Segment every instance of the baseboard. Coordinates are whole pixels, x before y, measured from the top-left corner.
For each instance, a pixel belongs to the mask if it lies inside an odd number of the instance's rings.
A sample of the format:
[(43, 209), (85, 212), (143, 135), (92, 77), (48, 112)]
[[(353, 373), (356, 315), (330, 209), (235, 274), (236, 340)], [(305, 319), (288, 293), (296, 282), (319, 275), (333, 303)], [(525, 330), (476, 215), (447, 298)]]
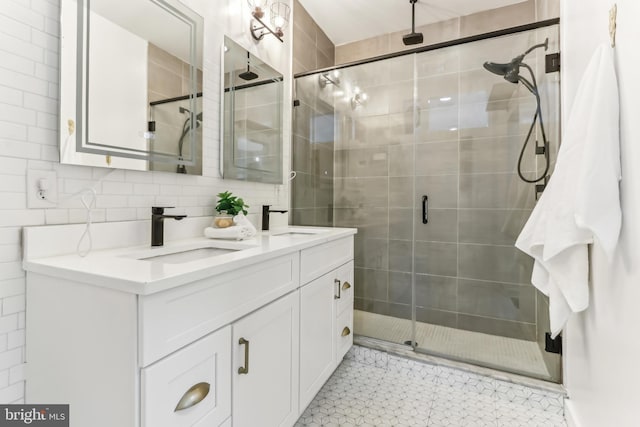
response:
[(565, 413), (564, 413), (567, 424), (568, 427), (581, 427), (581, 424), (579, 423), (575, 414), (575, 410), (570, 399), (566, 398), (564, 401), (564, 405)]

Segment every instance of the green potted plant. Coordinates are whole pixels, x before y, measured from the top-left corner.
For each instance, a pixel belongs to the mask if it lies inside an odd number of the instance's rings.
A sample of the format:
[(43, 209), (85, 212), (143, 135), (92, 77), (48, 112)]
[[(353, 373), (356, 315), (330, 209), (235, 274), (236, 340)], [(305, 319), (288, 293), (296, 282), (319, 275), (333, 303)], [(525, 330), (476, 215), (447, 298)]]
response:
[(225, 228), (233, 224), (233, 217), (239, 213), (248, 214), (247, 208), (250, 206), (245, 203), (242, 198), (236, 197), (228, 190), (217, 195), (218, 199), (218, 202), (215, 209), (218, 213), (214, 220), (214, 225), (219, 228)]

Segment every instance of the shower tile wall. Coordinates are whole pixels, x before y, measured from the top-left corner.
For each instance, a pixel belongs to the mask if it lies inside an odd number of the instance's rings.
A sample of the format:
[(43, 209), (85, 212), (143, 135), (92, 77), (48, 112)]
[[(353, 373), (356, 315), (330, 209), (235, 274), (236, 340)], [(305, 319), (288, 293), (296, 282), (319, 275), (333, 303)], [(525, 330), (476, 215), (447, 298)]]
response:
[[(333, 226), (334, 160), (334, 108), (330, 90), (319, 91), (317, 75), (296, 80), (294, 97), (300, 104), (294, 107), (293, 116), (292, 169), (297, 175), (292, 182), (290, 220), (293, 225)], [(300, 3), (295, 0), (293, 10), (293, 70), (294, 74), (320, 69), (334, 65), (335, 46)]]
[[(415, 27), (417, 32), (422, 32), (424, 36), (424, 41), (422, 45), (405, 46), (402, 42), (402, 36), (411, 31), (409, 27), (402, 31), (382, 35), (337, 46), (335, 50), (336, 64), (344, 64), (359, 60), (411, 49), (424, 45), (429, 45), (516, 26), (559, 17), (560, 11), (560, 0), (527, 0), (519, 3), (491, 10), (445, 20), (422, 26)], [(417, 13), (422, 13), (418, 8)]]
[(291, 197), (291, 223), (296, 225), (333, 226), (334, 170), (334, 109), (330, 91), (322, 92), (318, 85), (318, 74), (296, 80), (296, 91), (295, 98), (300, 104), (294, 107), (293, 124), (292, 170), (297, 174), (292, 182)]
[(300, 3), (298, 0), (295, 0), (293, 6), (293, 73), (296, 74), (304, 72), (317, 70), (335, 65), (335, 46), (324, 32), (317, 24)]
[[(354, 108), (348, 97), (336, 97), (335, 186), (334, 202), (335, 226), (358, 227), (355, 248), (357, 309), (403, 318), (411, 318), (411, 272), (412, 236), (415, 229), (416, 315), (418, 321), (527, 340), (536, 340), (537, 296), (529, 282), (533, 261), (512, 246), (535, 203), (534, 186), (520, 182), (515, 169), (521, 145), (535, 110), (535, 103), (524, 89), (507, 83), (483, 70), (480, 64), (500, 53), (497, 59), (513, 57), (537, 41), (537, 33), (527, 33), (416, 55), (402, 57), (343, 70), (341, 92), (353, 92), (356, 86), (369, 97), (365, 104)], [(422, 195), (429, 196), (429, 224), (422, 224), (419, 209)], [(533, 172), (538, 166), (531, 160), (524, 163), (524, 171)], [(414, 66), (417, 77), (417, 103), (414, 109)]]

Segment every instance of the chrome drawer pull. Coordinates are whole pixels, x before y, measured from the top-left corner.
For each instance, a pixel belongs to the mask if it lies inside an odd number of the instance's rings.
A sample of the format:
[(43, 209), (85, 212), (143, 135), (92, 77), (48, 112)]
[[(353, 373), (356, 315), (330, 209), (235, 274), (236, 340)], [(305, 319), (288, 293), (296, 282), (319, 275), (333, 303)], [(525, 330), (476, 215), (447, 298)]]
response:
[(342, 331), (341, 335), (342, 337), (346, 337), (346, 336), (350, 335), (351, 331), (350, 331), (349, 327), (344, 327), (344, 329)]
[(350, 287), (351, 289), (351, 285), (350, 283), (345, 281), (343, 285), (342, 286), (342, 290), (346, 290), (345, 291), (349, 289)]
[(249, 341), (243, 338), (239, 338), (239, 345), (245, 345), (244, 366), (243, 368), (242, 366), (238, 368), (238, 374), (248, 374), (249, 372)]
[(334, 295), (334, 299), (340, 299), (341, 297), (341, 281), (338, 279), (334, 279), (334, 283), (338, 285), (337, 286), (338, 291), (337, 295), (338, 296)]
[(205, 382), (201, 382), (193, 386), (188, 390), (184, 394), (178, 403), (174, 411), (175, 412), (183, 410), (191, 407), (196, 405), (202, 401), (208, 394), (210, 390), (210, 384)]

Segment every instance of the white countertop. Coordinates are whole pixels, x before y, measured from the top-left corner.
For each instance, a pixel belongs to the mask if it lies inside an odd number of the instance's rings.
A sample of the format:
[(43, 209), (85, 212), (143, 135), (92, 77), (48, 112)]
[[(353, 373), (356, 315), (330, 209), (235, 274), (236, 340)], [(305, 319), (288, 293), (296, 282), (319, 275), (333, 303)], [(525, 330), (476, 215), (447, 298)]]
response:
[[(152, 248), (149, 244), (116, 248), (93, 250), (84, 258), (75, 253), (56, 256), (25, 256), (23, 266), (26, 271), (142, 295), (151, 294), (219, 274), (240, 269), (259, 262), (298, 251), (305, 248), (353, 235), (358, 231), (352, 228), (292, 227), (287, 230), (306, 229), (316, 229), (318, 234), (273, 235), (269, 232), (259, 232), (255, 238), (237, 242), (229, 240), (208, 239), (203, 236), (165, 242), (164, 246)], [(250, 248), (187, 262), (172, 264), (153, 260), (135, 259), (142, 254), (146, 257), (193, 249), (212, 241), (250, 246)], [(25, 233), (25, 247), (29, 247), (29, 234)]]

